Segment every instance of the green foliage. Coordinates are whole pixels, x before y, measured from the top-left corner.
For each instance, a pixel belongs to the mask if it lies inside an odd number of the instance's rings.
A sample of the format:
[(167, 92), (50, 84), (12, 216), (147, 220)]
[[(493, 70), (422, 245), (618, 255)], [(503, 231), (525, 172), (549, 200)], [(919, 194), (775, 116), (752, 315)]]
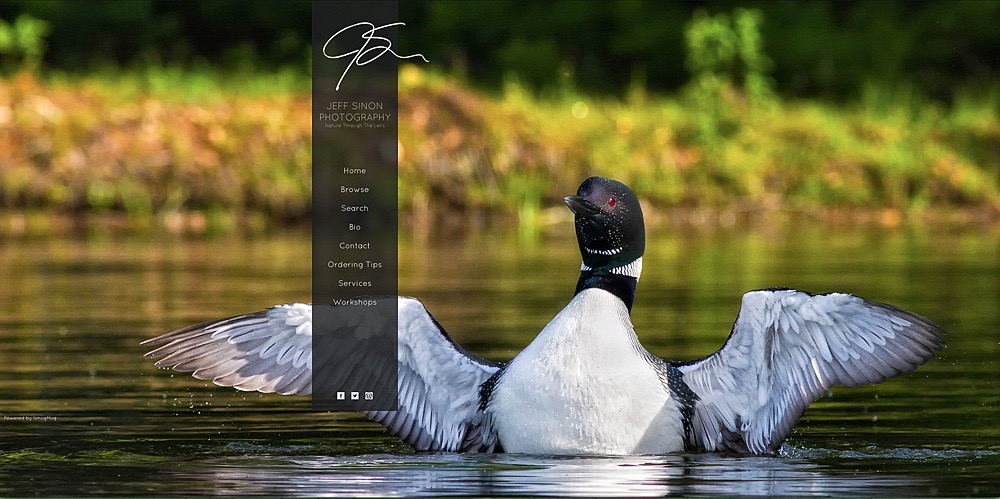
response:
[(893, 102), (887, 90), (851, 106), (833, 106), (816, 102), (787, 103), (772, 96), (755, 105), (725, 70), (708, 76), (728, 89), (721, 94), (706, 94), (705, 101), (728, 113), (729, 125), (706, 141), (702, 119), (711, 111), (688, 95), (681, 99), (635, 96), (625, 100), (589, 97), (567, 89), (557, 95), (539, 97), (516, 80), (509, 80), (501, 97), (490, 98), (438, 75), (424, 75), (421, 68), (409, 65), (402, 70), (401, 83), (400, 138), (402, 149), (400, 168), (401, 210), (404, 215), (419, 211), (437, 216), (453, 212), (463, 216), (487, 213), (504, 213), (524, 225), (545, 224), (549, 207), (558, 207), (561, 196), (574, 191), (581, 179), (598, 173), (628, 182), (645, 201), (660, 209), (701, 210), (717, 213), (800, 212), (823, 213), (827, 210), (861, 210), (888, 224), (952, 209), (997, 214), (1000, 207), (1000, 186), (995, 172), (1000, 171), (1000, 124), (996, 112), (996, 94), (968, 95), (961, 106), (950, 109), (902, 94)]
[(759, 110), (771, 103), (774, 95), (767, 72), (772, 63), (764, 53), (760, 29), (762, 17), (759, 11), (736, 9), (731, 16), (725, 13), (710, 15), (702, 11), (686, 26), (685, 35), (687, 50), (686, 65), (692, 77), (685, 90), (688, 105), (695, 114), (696, 138), (710, 151), (716, 150), (720, 140), (730, 137), (739, 131), (749, 113)]
[(760, 30), (763, 15), (757, 10), (736, 9), (731, 16), (725, 13), (710, 15), (700, 10), (685, 29), (686, 53), (686, 66), (695, 78), (714, 75), (743, 90), (749, 96), (771, 91), (764, 80), (765, 73), (772, 63), (763, 52), (763, 47)]
[[(996, 28), (1000, 23), (1000, 1), (935, 2), (898, 0), (860, 2), (824, 1), (667, 2), (622, 0), (612, 2), (563, 0), (527, 3), (522, 0), (407, 0), (399, 3), (400, 19), (408, 24), (399, 31), (399, 46), (426, 55), (440, 71), (460, 75), (472, 86), (497, 92), (512, 74), (535, 91), (549, 91), (567, 73), (581, 92), (623, 96), (638, 73), (650, 93), (674, 93), (689, 83), (685, 67), (685, 25), (702, 9), (706, 18), (722, 13), (732, 17), (728, 29), (738, 34), (744, 30), (733, 7), (747, 5), (768, 21), (758, 32), (773, 65), (755, 70), (773, 76), (773, 88), (785, 97), (820, 97), (841, 102), (859, 99), (867, 85), (889, 88), (907, 81), (916, 92), (946, 104), (967, 88), (982, 90), (1000, 79), (1000, 41)], [(165, 66), (190, 68), (207, 65), (233, 71), (269, 71), (288, 67), (308, 75), (311, 7), (308, 0), (213, 0), (205, 2), (164, 0), (5, 0), (0, 3), (0, 18), (10, 21), (22, 14), (45, 20), (50, 28), (44, 61), (51, 69), (85, 74), (108, 66), (129, 67)], [(745, 35), (737, 48), (756, 50)]]
[[(276, 222), (305, 219), (311, 209), (311, 108), (307, 82), (272, 87), (266, 92), (252, 83), (214, 81), (210, 73), (193, 74), (189, 80), (167, 70), (118, 78), (73, 79), (64, 75), (51, 82), (40, 82), (30, 73), (23, 72), (9, 80), (0, 80), (0, 102), (10, 103), (6, 114), (0, 113), (0, 172), (0, 208), (80, 213), (125, 214), (131, 222), (148, 225), (154, 219), (175, 230), (201, 230), (230, 225), (235, 217), (252, 221), (261, 214)], [(176, 86), (162, 87), (163, 80), (178, 82)], [(269, 75), (259, 75), (251, 81), (270, 80)]]
[[(703, 112), (688, 98), (663, 98), (635, 92), (626, 100), (590, 97), (568, 86), (542, 98), (512, 77), (501, 97), (490, 97), (422, 66), (406, 65), (400, 71), (399, 144), (399, 199), (402, 219), (431, 221), (450, 214), (474, 220), (513, 219), (530, 235), (562, 212), (560, 197), (575, 191), (581, 179), (596, 173), (628, 182), (649, 206), (651, 221), (663, 210), (692, 210), (696, 213), (818, 212), (845, 209), (887, 214), (887, 221), (956, 209), (996, 215), (1000, 210), (1000, 118), (1000, 90), (965, 94), (952, 108), (873, 86), (866, 98), (850, 106), (771, 99), (767, 106), (751, 106), (736, 85), (720, 102), (743, 112), (733, 118), (733, 127), (707, 143), (700, 134)], [(278, 222), (309, 217), (311, 150), (309, 93), (293, 83), (279, 91), (212, 80), (206, 73), (190, 78), (191, 89), (166, 86), (165, 81), (185, 82), (182, 74), (156, 72), (120, 78), (73, 79), (66, 76), (42, 84), (27, 73), (0, 82), (0, 102), (10, 102), (10, 114), (0, 115), (0, 208), (79, 213), (124, 213), (130, 221), (153, 220), (171, 227), (234, 226), (234, 218)]]
[(52, 68), (72, 72), (90, 72), (109, 66), (129, 67), (156, 65), (192, 67), (205, 64), (235, 71), (250, 69), (271, 70), (283, 67), (293, 67), (303, 73), (308, 71), (308, 62), (301, 56), (309, 48), (311, 32), (311, 3), (306, 0), (216, 0), (205, 2), (180, 2), (157, 0), (44, 0), (4, 0), (0, 5), (0, 18), (12, 18), (25, 14), (46, 21), (51, 29), (46, 61)]
[(49, 23), (26, 14), (20, 14), (12, 24), (0, 19), (0, 67), (8, 71), (17, 69), (30, 71), (34, 71), (38, 68), (46, 49), (46, 38), (50, 32)]
[[(555, 7), (562, 15), (553, 26), (534, 6), (518, 12), (526, 21), (511, 38), (494, 21), (510, 4), (501, 1), (482, 4), (484, 11), (468, 10), (489, 39), (503, 40), (495, 47), (503, 72), (496, 93), (483, 93), (467, 80), (426, 66), (402, 65), (399, 77), (399, 197), (402, 214), (426, 220), (449, 213), (480, 219), (489, 214), (515, 219), (529, 233), (548, 222), (550, 210), (587, 175), (609, 175), (631, 184), (645, 201), (662, 208), (740, 213), (782, 210), (855, 209), (890, 212), (893, 218), (950, 207), (1000, 214), (1000, 86), (955, 88), (951, 105), (929, 97), (918, 82), (883, 80), (901, 72), (902, 46), (894, 43), (872, 79), (858, 82), (857, 98), (848, 105), (781, 99), (771, 78), (792, 46), (773, 43), (775, 4), (761, 4), (760, 9), (697, 14), (683, 29), (665, 30), (679, 16), (676, 4), (558, 2)], [(225, 69), (188, 58), (176, 65), (154, 50), (133, 69), (103, 66), (86, 78), (62, 71), (24, 72), (0, 83), (0, 124), (0, 208), (125, 213), (134, 217), (173, 220), (173, 212), (196, 212), (211, 223), (231, 224), (233, 212), (285, 221), (309, 216), (311, 149), (308, 77), (293, 67), (266, 71), (246, 62), (255, 50), (246, 45)], [(619, 64), (628, 85), (622, 96), (595, 96), (585, 83), (604, 71), (587, 54), (607, 45), (602, 29), (608, 16), (638, 28), (612, 36), (615, 53), (643, 53), (652, 64)], [(647, 88), (670, 63), (672, 36), (687, 47), (686, 66), (691, 75), (679, 98), (664, 97)], [(462, 23), (465, 3), (432, 3), (427, 23), (445, 34)], [(115, 2), (96, 2), (95, 12), (111, 13), (110, 22), (137, 23), (160, 3), (136, 0), (139, 11), (127, 11)], [(45, 23), (28, 24), (37, 48), (16, 52), (21, 69), (37, 66), (45, 50)], [(562, 40), (552, 41), (551, 32), (582, 26), (574, 39), (579, 57), (567, 57)], [(166, 9), (218, 9), (232, 13), (233, 3), (171, 3)], [(805, 3), (802, 15), (822, 27), (827, 4)], [(16, 45), (18, 20), (0, 32), (0, 49)], [(888, 10), (867, 3), (861, 8), (886, 18)], [(468, 70), (474, 72), (475, 58), (455, 63)]]
[[(705, 19), (721, 14), (731, 17), (723, 28), (744, 40), (729, 47), (763, 53), (758, 46), (765, 46), (774, 66), (751, 69), (774, 77), (772, 86), (785, 97), (820, 97), (842, 101), (858, 99), (867, 84), (890, 87), (901, 82), (910, 82), (918, 92), (940, 102), (949, 102), (962, 87), (984, 87), (1000, 78), (1000, 38), (995, 27), (1000, 24), (1000, 1), (930, 2), (887, 0), (866, 2), (820, 1), (665, 2), (624, 0), (609, 2), (558, 1), (529, 4), (519, 0), (474, 0), (454, 2), (428, 0), (400, 2), (400, 16), (409, 24), (400, 33), (403, 46), (417, 48), (442, 70), (459, 72), (478, 88), (499, 89), (510, 74), (516, 74), (535, 91), (546, 91), (556, 80), (557, 68), (569, 67), (581, 92), (622, 95), (636, 73), (644, 73), (649, 92), (672, 93), (687, 85), (685, 25), (701, 10)], [(755, 32), (752, 17), (737, 18), (734, 6), (747, 5), (768, 21), (756, 34), (760, 43), (755, 47), (742, 32)]]

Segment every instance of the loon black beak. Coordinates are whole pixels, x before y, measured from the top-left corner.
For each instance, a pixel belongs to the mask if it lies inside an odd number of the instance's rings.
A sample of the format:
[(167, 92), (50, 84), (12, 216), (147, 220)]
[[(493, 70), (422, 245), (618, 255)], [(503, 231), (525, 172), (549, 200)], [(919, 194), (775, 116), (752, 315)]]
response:
[(566, 204), (572, 212), (578, 216), (590, 216), (601, 212), (599, 208), (582, 196), (567, 196), (563, 198)]

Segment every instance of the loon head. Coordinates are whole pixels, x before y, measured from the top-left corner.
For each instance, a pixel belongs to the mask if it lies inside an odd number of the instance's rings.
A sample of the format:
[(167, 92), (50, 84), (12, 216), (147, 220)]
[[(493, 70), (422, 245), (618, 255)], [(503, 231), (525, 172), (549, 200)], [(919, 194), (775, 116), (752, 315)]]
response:
[(645, 245), (644, 221), (639, 200), (628, 186), (620, 182), (602, 177), (591, 177), (583, 182), (574, 196), (568, 196), (563, 199), (575, 215), (575, 228), (582, 258), (581, 273), (576, 292), (595, 287), (610, 291), (623, 300), (627, 307), (631, 309), (636, 284), (640, 276)]

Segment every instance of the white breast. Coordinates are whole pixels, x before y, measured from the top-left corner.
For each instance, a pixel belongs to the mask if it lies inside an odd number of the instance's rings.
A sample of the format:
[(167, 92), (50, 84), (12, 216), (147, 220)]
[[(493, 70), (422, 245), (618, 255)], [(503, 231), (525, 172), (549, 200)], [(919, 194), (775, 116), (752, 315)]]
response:
[(494, 392), (488, 410), (502, 445), (507, 452), (559, 454), (638, 454), (675, 452), (683, 449), (681, 412), (652, 366), (643, 358), (624, 304), (612, 294), (600, 289), (587, 289), (577, 295), (508, 366)]

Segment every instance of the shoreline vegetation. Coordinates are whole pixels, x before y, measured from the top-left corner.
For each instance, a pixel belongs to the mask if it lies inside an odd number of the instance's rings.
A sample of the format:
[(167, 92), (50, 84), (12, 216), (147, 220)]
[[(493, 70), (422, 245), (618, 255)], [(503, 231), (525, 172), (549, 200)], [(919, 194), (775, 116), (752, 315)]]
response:
[[(611, 176), (631, 185), (643, 201), (649, 223), (726, 227), (791, 219), (841, 224), (876, 224), (888, 227), (912, 224), (996, 226), (1000, 221), (1000, 87), (958, 94), (950, 106), (923, 99), (904, 89), (870, 88), (856, 103), (834, 104), (814, 100), (787, 101), (766, 92), (759, 94), (708, 78), (697, 79), (678, 96), (651, 95), (637, 83), (620, 97), (586, 95), (564, 82), (545, 92), (534, 92), (510, 77), (498, 93), (474, 90), (459, 78), (407, 64), (401, 67), (399, 82), (399, 202), (403, 230), (425, 231), (438, 226), (514, 225), (531, 232), (562, 219), (562, 196), (574, 192), (584, 176)], [(77, 228), (198, 233), (240, 231), (260, 232), (276, 226), (308, 224), (311, 199), (311, 103), (309, 76), (294, 72), (222, 76), (212, 71), (128, 70), (89, 76), (41, 75), (25, 70), (0, 80), (0, 235), (40, 233)]]

